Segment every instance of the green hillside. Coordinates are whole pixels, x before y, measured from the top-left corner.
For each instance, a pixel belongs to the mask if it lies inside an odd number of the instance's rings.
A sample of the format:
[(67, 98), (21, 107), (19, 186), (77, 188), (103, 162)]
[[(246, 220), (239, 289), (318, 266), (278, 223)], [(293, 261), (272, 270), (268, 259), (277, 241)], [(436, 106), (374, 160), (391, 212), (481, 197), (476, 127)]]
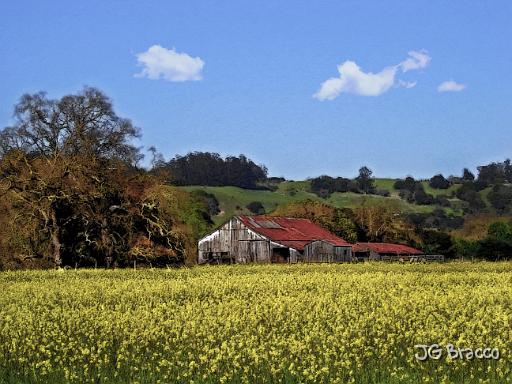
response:
[[(250, 214), (249, 210), (245, 207), (250, 203), (256, 201), (261, 202), (265, 209), (266, 213), (270, 213), (279, 206), (292, 202), (309, 199), (326, 202), (331, 205), (341, 208), (354, 208), (360, 205), (364, 202), (368, 203), (387, 202), (398, 205), (405, 212), (431, 212), (438, 206), (418, 205), (409, 203), (399, 198), (398, 193), (393, 187), (394, 179), (376, 179), (376, 184), (378, 188), (386, 188), (391, 192), (391, 197), (386, 197), (374, 195), (366, 195), (349, 192), (345, 193), (333, 193), (328, 199), (322, 199), (309, 191), (309, 181), (286, 181), (279, 184), (276, 191), (260, 190), (250, 190), (229, 186), (219, 187), (197, 186), (181, 187), (187, 191), (202, 190), (215, 195), (219, 202), (220, 214), (212, 218), (216, 225), (221, 224), (233, 216), (239, 214)], [(452, 208), (446, 211), (452, 213)]]
[(428, 182), (429, 181), (422, 181), (423, 187), (424, 185), (425, 192), (434, 196), (442, 195), (446, 195), (449, 196), (459, 188), (460, 188), (461, 184), (454, 184), (449, 187), (450, 188), (444, 189), (435, 189), (431, 187), (430, 186)]
[[(445, 195), (449, 196), (459, 188), (461, 184), (452, 184), (449, 188), (445, 189), (435, 189), (430, 186), (428, 181), (421, 181), (422, 184), (426, 193), (430, 194), (434, 196)], [(379, 188), (387, 189), (391, 194), (398, 196), (398, 192), (393, 186), (396, 180), (397, 179), (383, 178), (375, 178), (375, 185)]]
[(279, 205), (286, 204), (290, 202), (308, 199), (322, 200), (313, 194), (304, 191), (304, 189), (294, 192), (290, 192), (283, 189), (275, 192), (260, 190), (249, 190), (231, 186), (217, 187), (191, 186), (182, 187), (188, 191), (201, 190), (215, 195), (219, 202), (219, 206), (221, 211), (219, 215), (213, 217), (215, 224), (220, 224), (237, 214), (248, 214), (250, 213), (246, 206), (253, 201), (257, 201), (261, 202), (267, 213), (271, 212)]
[[(354, 208), (364, 203), (388, 202), (397, 206), (404, 212), (429, 213), (440, 206), (434, 205), (418, 205), (409, 203), (399, 197), (399, 191), (393, 188), (396, 179), (386, 178), (375, 178), (375, 184), (377, 188), (389, 190), (390, 194), (389, 198), (377, 195), (366, 195), (349, 192), (345, 193), (336, 192), (326, 199), (321, 198), (309, 191), (310, 181), (285, 181), (278, 184), (276, 191), (260, 190), (249, 190), (231, 186), (219, 187), (189, 186), (182, 188), (188, 191), (201, 190), (214, 194), (219, 202), (221, 213), (212, 218), (216, 225), (223, 223), (234, 215), (251, 213), (246, 207), (249, 203), (257, 201), (263, 203), (266, 213), (270, 213), (279, 206), (292, 202), (310, 199), (323, 202), (341, 208)], [(462, 209), (466, 203), (451, 195), (462, 185), (455, 184), (444, 190), (431, 188), (426, 181), (422, 181), (425, 191), (433, 196), (448, 195), (452, 208), (442, 208), (449, 214), (462, 215)], [(489, 187), (479, 192), (488, 207), (490, 206), (487, 196), (492, 188)]]
[(491, 205), (488, 199), (488, 196), (492, 189), (492, 187), (488, 187), (479, 192), (482, 197), (483, 201), (486, 203), (487, 207), (490, 207)]
[(404, 212), (432, 212), (437, 206), (417, 205), (413, 204), (401, 199), (397, 196), (386, 197), (375, 195), (366, 195), (349, 192), (345, 193), (341, 193), (335, 192), (327, 199), (325, 201), (334, 206), (341, 208), (345, 207), (350, 208), (354, 208), (361, 205), (364, 202), (372, 204), (375, 203), (387, 202), (396, 205)]
[(398, 196), (398, 192), (393, 186), (396, 180), (395, 179), (385, 178), (376, 178), (375, 181), (375, 186), (380, 189), (385, 189), (389, 191), (392, 196)]

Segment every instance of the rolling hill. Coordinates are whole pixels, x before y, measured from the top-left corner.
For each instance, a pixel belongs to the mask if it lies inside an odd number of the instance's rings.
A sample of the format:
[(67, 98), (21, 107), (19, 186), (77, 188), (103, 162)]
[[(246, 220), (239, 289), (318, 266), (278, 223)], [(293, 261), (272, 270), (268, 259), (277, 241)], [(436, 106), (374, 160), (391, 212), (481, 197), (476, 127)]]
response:
[[(397, 205), (405, 212), (430, 212), (440, 207), (436, 205), (418, 205), (409, 203), (399, 197), (398, 191), (393, 188), (394, 179), (376, 178), (375, 183), (378, 188), (384, 188), (390, 191), (390, 196), (386, 197), (375, 195), (366, 195), (349, 192), (345, 193), (336, 192), (326, 199), (321, 198), (309, 191), (310, 181), (285, 181), (278, 184), (276, 191), (260, 190), (251, 190), (230, 186), (215, 187), (205, 186), (192, 186), (180, 187), (188, 191), (201, 190), (215, 195), (219, 202), (220, 214), (213, 217), (214, 223), (218, 225), (228, 220), (234, 215), (241, 214), (249, 214), (250, 212), (246, 207), (249, 203), (257, 201), (262, 203), (266, 213), (270, 213), (280, 205), (308, 199), (319, 201), (341, 208), (345, 207), (352, 208), (359, 206), (364, 200), (368, 203), (383, 202), (392, 202)], [(425, 191), (435, 196), (442, 194), (448, 195), (461, 186), (456, 184), (445, 190), (438, 190), (431, 188), (425, 180), (424, 183)], [(443, 208), (448, 214), (461, 215), (462, 211), (456, 208)], [(459, 200), (451, 197), (451, 201), (456, 206)], [(485, 198), (485, 190), (481, 193)]]

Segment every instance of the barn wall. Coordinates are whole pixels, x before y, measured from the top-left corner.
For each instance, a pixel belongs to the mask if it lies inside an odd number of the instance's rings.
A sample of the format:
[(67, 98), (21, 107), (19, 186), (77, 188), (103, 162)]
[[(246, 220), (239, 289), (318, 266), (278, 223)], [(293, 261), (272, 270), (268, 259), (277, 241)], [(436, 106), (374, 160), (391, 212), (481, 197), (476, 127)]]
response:
[(290, 258), (289, 262), (292, 263), (297, 263), (299, 260), (300, 262), (301, 255), (298, 251), (294, 249), (290, 249)]
[(233, 218), (214, 232), (200, 240), (198, 246), (198, 262), (203, 263), (208, 261), (208, 254), (213, 253), (218, 256), (222, 254), (223, 261), (243, 263), (250, 262), (269, 262), (271, 253), (270, 249), (269, 240), (246, 227), (240, 220)]
[[(304, 260), (307, 262), (333, 262), (350, 261), (351, 257), (351, 246), (343, 247), (335, 246), (325, 241), (318, 240), (320, 241), (314, 241), (306, 245), (304, 251)], [(345, 256), (345, 249), (348, 252)]]
[(330, 244), (325, 242), (319, 241), (315, 241), (306, 245), (304, 251), (304, 257), (306, 262), (327, 262), (332, 261), (334, 252), (334, 247)]
[(335, 253), (335, 261), (349, 262), (352, 258), (352, 247), (350, 246), (346, 246), (342, 247), (341, 246), (337, 247), (334, 247)]
[(377, 260), (381, 260), (382, 257), (381, 256), (379, 253), (373, 250), (370, 250), (369, 255), (369, 260), (375, 261)]

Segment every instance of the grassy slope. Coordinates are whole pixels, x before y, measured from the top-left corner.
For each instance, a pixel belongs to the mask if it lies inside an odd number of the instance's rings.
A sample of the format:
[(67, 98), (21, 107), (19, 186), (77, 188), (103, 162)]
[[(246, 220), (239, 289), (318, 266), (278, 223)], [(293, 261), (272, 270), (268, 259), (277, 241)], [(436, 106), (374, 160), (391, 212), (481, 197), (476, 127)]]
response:
[(266, 212), (271, 212), (279, 205), (288, 203), (294, 201), (299, 201), (309, 199), (321, 200), (315, 195), (307, 192), (302, 189), (295, 192), (293, 196), (288, 193), (283, 189), (273, 192), (269, 191), (249, 190), (229, 186), (225, 187), (213, 187), (191, 186), (183, 188), (189, 191), (201, 189), (207, 192), (214, 194), (217, 198), (219, 202), (221, 213), (213, 218), (216, 225), (222, 223), (237, 214), (246, 214), (250, 213), (246, 207), (250, 202), (257, 201), (262, 203)]
[(397, 205), (403, 212), (430, 212), (434, 210), (436, 206), (423, 206), (411, 204), (403, 200), (396, 196), (385, 197), (374, 195), (364, 195), (363, 194), (350, 193), (333, 193), (326, 201), (334, 206), (342, 208), (343, 207), (354, 208), (361, 205), (365, 201), (370, 204), (375, 203), (388, 202)]
[(483, 200), (486, 204), (487, 207), (491, 207), (491, 205), (488, 199), (488, 196), (492, 189), (492, 187), (488, 187), (479, 192)]
[(375, 180), (375, 184), (377, 188), (384, 189), (388, 190), (392, 196), (398, 196), (398, 191), (393, 188), (394, 182), (395, 184), (396, 179), (382, 178), (376, 178)]
[(434, 196), (443, 195), (449, 196), (459, 188), (460, 188), (461, 184), (454, 184), (449, 187), (450, 188), (444, 189), (435, 189), (429, 186), (428, 182), (427, 181), (423, 181), (422, 183), (424, 187), (426, 193), (428, 193)]
[(250, 202), (257, 201), (262, 203), (267, 213), (272, 212), (277, 206), (296, 201), (302, 201), (308, 199), (327, 202), (327, 203), (340, 208), (344, 207), (353, 208), (359, 206), (365, 199), (369, 204), (385, 201), (393, 201), (393, 204), (397, 204), (403, 211), (410, 212), (431, 212), (436, 206), (421, 206), (408, 203), (398, 197), (398, 193), (392, 187), (394, 179), (377, 179), (376, 183), (379, 188), (385, 188), (390, 190), (392, 196), (388, 198), (380, 196), (356, 194), (357, 193), (334, 193), (329, 198), (324, 200), (312, 193), (308, 192), (309, 185), (309, 181), (287, 181), (279, 184), (278, 188), (275, 192), (256, 190), (248, 190), (235, 187), (212, 187), (196, 186), (182, 187), (189, 191), (201, 189), (215, 195), (219, 201), (221, 213), (213, 218), (216, 225), (223, 223), (234, 215), (239, 214), (246, 214), (250, 213), (246, 207)]
[[(460, 187), (460, 184), (455, 184), (446, 189), (435, 189), (429, 186), (428, 181), (422, 181), (423, 187), (424, 185), (425, 192), (434, 196), (445, 195), (449, 196)], [(379, 188), (383, 188), (388, 190), (393, 195), (398, 195), (398, 192), (393, 186), (396, 180), (397, 179), (383, 178), (375, 178), (375, 185)]]
[[(378, 188), (384, 188), (390, 191), (391, 196), (387, 198), (380, 196), (349, 193), (335, 193), (325, 200), (309, 192), (309, 181), (288, 181), (280, 183), (276, 192), (257, 190), (247, 190), (235, 187), (212, 187), (192, 186), (183, 188), (189, 191), (201, 189), (214, 194), (219, 201), (221, 214), (213, 217), (215, 225), (220, 225), (236, 214), (249, 214), (246, 205), (253, 201), (261, 201), (267, 213), (272, 212), (277, 206), (296, 201), (302, 201), (308, 199), (322, 201), (340, 208), (344, 207), (353, 208), (358, 206), (365, 200), (369, 204), (383, 201), (395, 204), (404, 212), (430, 212), (438, 206), (422, 206), (408, 203), (398, 197), (398, 191), (393, 188), (394, 179), (375, 178), (375, 183)], [(493, 214), (491, 209), (490, 213), (468, 218), (467, 224), (461, 229), (454, 232), (455, 236), (473, 239), (477, 239), (484, 236), (490, 223), (502, 219)], [(463, 215), (461, 208), (465, 203), (456, 198), (450, 198), (453, 208), (444, 208), (447, 214)], [(452, 186), (446, 190), (435, 190), (428, 186), (428, 182), (423, 182), (426, 192), (435, 195), (444, 194), (449, 195), (461, 186), (459, 185)], [(492, 188), (488, 187), (479, 193), (488, 207), (491, 207), (486, 197)]]

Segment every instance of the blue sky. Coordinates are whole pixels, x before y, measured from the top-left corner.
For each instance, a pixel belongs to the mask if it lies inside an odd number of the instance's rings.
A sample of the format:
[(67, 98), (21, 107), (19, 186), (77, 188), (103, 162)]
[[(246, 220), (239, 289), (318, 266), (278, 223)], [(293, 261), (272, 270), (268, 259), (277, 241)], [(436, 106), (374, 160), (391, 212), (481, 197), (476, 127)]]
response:
[(361, 165), (368, 165), (377, 176), (400, 177), (409, 174), (427, 178), (436, 173), (460, 174), (463, 167), (471, 167), (512, 156), (510, 134), (512, 130), (512, 1), (222, 1), (181, 1), (61, 1), (3, 2), (0, 6), (0, 127), (10, 124), (14, 105), (23, 93), (44, 90), (53, 98), (77, 91), (84, 85), (97, 86), (113, 99), (116, 111), (142, 128), (141, 146), (155, 145), (167, 158), (195, 150), (215, 151), (224, 154), (244, 154), (268, 167), (271, 175), (299, 179), (322, 174), (354, 176)]

